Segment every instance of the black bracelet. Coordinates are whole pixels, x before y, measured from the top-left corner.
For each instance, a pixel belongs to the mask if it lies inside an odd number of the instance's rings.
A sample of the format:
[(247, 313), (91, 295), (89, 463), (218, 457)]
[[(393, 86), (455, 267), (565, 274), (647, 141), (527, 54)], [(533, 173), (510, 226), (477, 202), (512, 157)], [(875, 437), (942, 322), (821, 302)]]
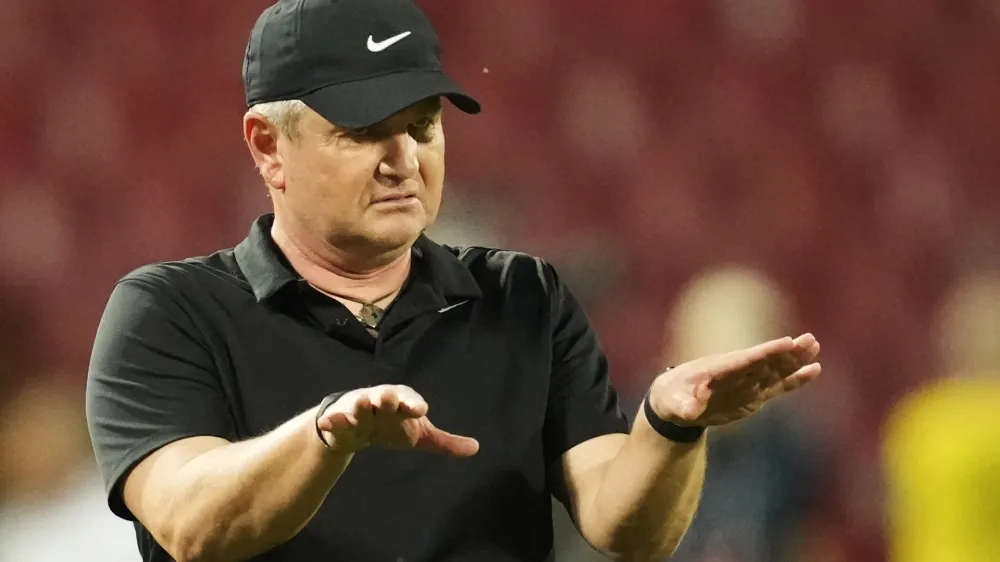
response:
[(700, 426), (680, 426), (665, 420), (658, 416), (652, 408), (649, 400), (650, 394), (648, 390), (643, 401), (643, 407), (645, 415), (651, 427), (661, 435), (666, 438), (673, 441), (683, 443), (692, 443), (698, 440), (707, 428)]
[(317, 423), (327, 409), (349, 391), (341, 391), (330, 394), (323, 399), (320, 404), (317, 411), (314, 423), (317, 434), (327, 448), (331, 448), (332, 446), (325, 438)]

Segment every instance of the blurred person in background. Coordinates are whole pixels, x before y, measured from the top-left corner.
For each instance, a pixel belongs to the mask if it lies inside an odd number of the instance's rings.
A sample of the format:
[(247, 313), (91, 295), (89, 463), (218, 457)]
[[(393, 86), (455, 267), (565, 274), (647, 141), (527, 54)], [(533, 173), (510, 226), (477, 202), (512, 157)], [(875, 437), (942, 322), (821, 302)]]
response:
[(103, 484), (95, 465), (89, 442), (79, 388), (66, 383), (66, 378), (28, 372), (22, 385), (5, 400), (0, 419), (0, 486), (4, 490), (0, 511), (0, 562), (138, 562), (140, 558), (134, 546), (135, 534), (132, 526), (111, 514), (106, 507)]
[(960, 277), (943, 301), (937, 318), (944, 377), (910, 393), (892, 409), (884, 431), (884, 458), (887, 492), (887, 538), (891, 562), (995, 562), (1000, 559), (1000, 269), (989, 269)]
[[(209, 256), (142, 267), (123, 278), (112, 292), (96, 337), (87, 387), (87, 419), (111, 510), (135, 522), (141, 554), (146, 562), (225, 560), (458, 560), (539, 562), (551, 559), (551, 496), (567, 504), (580, 531), (595, 548), (625, 559), (654, 559), (671, 553), (690, 522), (702, 487), (706, 428), (746, 418), (773, 398), (795, 390), (819, 375), (819, 342), (809, 333), (688, 361), (656, 377), (630, 430), (609, 382), (607, 361), (580, 305), (549, 264), (529, 255), (483, 248), (457, 249), (438, 245), (421, 235), (438, 214), (444, 170), (443, 98), (470, 114), (480, 108), (441, 71), (435, 32), (418, 8), (406, 0), (280, 1), (262, 14), (247, 45), (244, 74), (249, 111), (244, 115), (244, 137), (273, 201), (274, 212), (258, 219), (241, 245)], [(435, 427), (427, 416), (431, 403), (435, 420), (459, 435)]]
[[(701, 505), (689, 530), (672, 560), (680, 562), (786, 562), (811, 559), (799, 550), (802, 535), (816, 507), (816, 491), (825, 482), (821, 469), (824, 446), (810, 427), (810, 420), (790, 402), (776, 402), (750, 418), (713, 430), (708, 437), (708, 462)], [(763, 272), (741, 266), (727, 265), (710, 269), (690, 280), (678, 295), (667, 325), (665, 357), (667, 364), (678, 364), (690, 358), (743, 347), (753, 342), (767, 340), (794, 328), (796, 313), (782, 289)]]
[[(804, 539), (819, 508), (818, 490), (827, 481), (822, 471), (829, 453), (819, 432), (813, 430), (805, 413), (792, 402), (777, 402), (749, 418), (716, 429), (708, 434), (708, 456), (703, 497), (691, 526), (671, 560), (675, 562), (784, 562), (816, 560)], [(756, 269), (731, 264), (714, 267), (692, 278), (679, 293), (667, 324), (664, 358), (666, 364), (679, 364), (686, 360), (771, 339), (794, 328), (797, 318), (792, 304), (775, 281)], [(557, 530), (564, 544), (558, 555), (574, 562), (596, 562), (608, 559), (587, 546), (567, 519), (557, 518)]]
[(0, 303), (0, 360), (3, 370), (0, 380), (0, 561), (7, 562), (137, 562), (139, 558), (132, 543), (135, 535), (132, 526), (109, 513), (105, 506), (103, 485), (95, 464), (86, 429), (86, 422), (78, 385), (68, 384), (59, 371), (44, 364), (47, 355), (31, 343), (31, 317), (12, 303), (7, 306)]

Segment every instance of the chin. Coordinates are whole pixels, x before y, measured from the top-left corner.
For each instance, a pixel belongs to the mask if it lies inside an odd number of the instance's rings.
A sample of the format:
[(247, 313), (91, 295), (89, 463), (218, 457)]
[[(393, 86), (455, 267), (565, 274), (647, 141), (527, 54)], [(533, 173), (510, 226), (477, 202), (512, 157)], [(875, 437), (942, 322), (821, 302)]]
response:
[(370, 238), (373, 243), (383, 248), (387, 249), (400, 247), (412, 244), (419, 236), (424, 228), (422, 222), (407, 220), (406, 221), (400, 220), (398, 223), (379, 228), (374, 229)]

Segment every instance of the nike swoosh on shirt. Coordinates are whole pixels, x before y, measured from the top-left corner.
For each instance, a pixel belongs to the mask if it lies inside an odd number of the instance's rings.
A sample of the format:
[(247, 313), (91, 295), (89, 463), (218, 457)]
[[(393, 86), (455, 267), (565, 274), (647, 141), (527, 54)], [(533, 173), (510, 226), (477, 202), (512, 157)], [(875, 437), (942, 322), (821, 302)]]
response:
[(410, 30), (394, 36), (378, 42), (374, 41), (373, 36), (369, 35), (367, 42), (367, 47), (370, 52), (380, 52), (405, 38), (411, 34)]
[(467, 301), (462, 301), (458, 303), (441, 308), (437, 311), (440, 313), (443, 313), (460, 306), (470, 301), (465, 300)]

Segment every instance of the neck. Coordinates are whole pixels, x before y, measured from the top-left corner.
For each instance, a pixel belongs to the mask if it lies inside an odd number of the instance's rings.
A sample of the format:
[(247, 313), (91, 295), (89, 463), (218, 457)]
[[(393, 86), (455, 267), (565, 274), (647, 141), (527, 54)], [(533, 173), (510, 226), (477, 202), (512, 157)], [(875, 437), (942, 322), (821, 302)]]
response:
[(330, 294), (346, 295), (363, 300), (375, 299), (401, 287), (409, 273), (411, 262), (411, 253), (409, 247), (379, 254), (359, 257), (327, 243), (310, 240), (309, 236), (301, 235), (293, 229), (288, 227), (276, 217), (271, 230), (271, 235), (276, 244), (302, 278), (321, 291)]

